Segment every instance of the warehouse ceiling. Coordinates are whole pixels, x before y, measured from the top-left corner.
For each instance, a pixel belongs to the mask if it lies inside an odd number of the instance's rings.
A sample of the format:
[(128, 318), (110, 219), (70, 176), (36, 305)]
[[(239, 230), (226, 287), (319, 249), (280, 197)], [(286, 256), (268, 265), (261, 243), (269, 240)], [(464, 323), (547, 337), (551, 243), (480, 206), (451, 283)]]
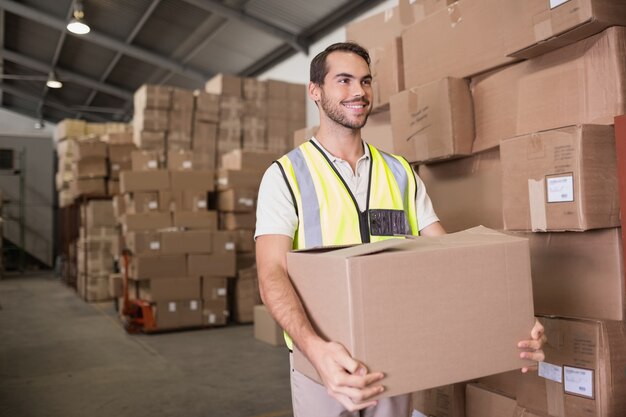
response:
[[(73, 16), (77, 0), (0, 0), (0, 106), (24, 115), (54, 123), (65, 118), (81, 118), (92, 122), (129, 121), (132, 116), (132, 94), (143, 83), (174, 85), (191, 89), (202, 88), (206, 80), (220, 72), (250, 76), (257, 75), (298, 52), (307, 52), (310, 45), (331, 31), (345, 24), (361, 13), (382, 2), (369, 0), (85, 0), (79, 1), (91, 31), (84, 35), (76, 35), (66, 30), (66, 25)], [(55, 89), (45, 86), (51, 72), (63, 83), (62, 88)]]

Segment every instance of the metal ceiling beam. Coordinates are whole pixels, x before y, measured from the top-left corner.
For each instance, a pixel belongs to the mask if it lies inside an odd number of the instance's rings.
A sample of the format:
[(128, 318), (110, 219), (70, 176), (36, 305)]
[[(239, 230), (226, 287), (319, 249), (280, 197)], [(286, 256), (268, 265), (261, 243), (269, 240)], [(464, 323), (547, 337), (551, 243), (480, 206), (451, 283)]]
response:
[[(172, 71), (193, 79), (204, 82), (207, 78), (203, 73), (186, 67), (173, 60), (158, 54), (133, 45), (130, 45), (104, 34), (96, 32), (92, 29), (87, 35), (80, 35), (70, 34), (86, 41), (95, 43), (114, 51), (120, 51), (135, 58)], [(66, 31), (66, 22), (63, 20), (17, 2), (9, 0), (0, 0), (0, 8), (10, 12), (43, 24), (61, 31)]]
[(239, 21), (264, 32), (272, 36), (282, 40), (298, 51), (308, 54), (309, 43), (296, 34), (292, 33), (251, 15), (241, 10), (227, 6), (215, 0), (182, 0), (197, 7), (222, 16), (226, 18)]
[[(13, 86), (0, 82), (0, 90), (6, 91), (7, 93), (21, 97), (34, 102), (39, 102), (40, 97), (24, 91)], [(45, 105), (71, 114), (76, 112), (69, 107), (63, 104), (55, 102), (47, 101)], [(99, 116), (91, 114), (87, 116), (96, 121), (103, 122), (109, 121), (110, 120)]]
[[(113, 86), (73, 72), (59, 68), (55, 69), (59, 77), (65, 80), (71, 79), (72, 81), (87, 87), (99, 90), (108, 94), (128, 100), (132, 100), (133, 92)], [(0, 54), (3, 59), (28, 67), (47, 74), (53, 69), (49, 64), (38, 61), (34, 59), (13, 51), (5, 49), (0, 49)]]

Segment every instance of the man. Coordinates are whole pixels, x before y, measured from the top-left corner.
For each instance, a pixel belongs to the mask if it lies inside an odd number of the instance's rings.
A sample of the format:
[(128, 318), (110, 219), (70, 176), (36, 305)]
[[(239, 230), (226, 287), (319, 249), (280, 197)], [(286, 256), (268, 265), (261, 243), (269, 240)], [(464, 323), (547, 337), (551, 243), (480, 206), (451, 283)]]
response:
[[(324, 384), (319, 385), (292, 368), (291, 377), (292, 398), (295, 417), (369, 416), (386, 417), (409, 416), (409, 394), (373, 401), (372, 397), (384, 392), (382, 371), (370, 372), (365, 365), (352, 358), (345, 348), (336, 342), (324, 340), (315, 332), (289, 279), (286, 264), (286, 253), (291, 250), (324, 245), (362, 243), (386, 239), (395, 234), (434, 236), (446, 233), (435, 214), (423, 184), (404, 159), (383, 153), (362, 141), (361, 131), (371, 111), (372, 93), (369, 55), (366, 50), (354, 43), (338, 43), (330, 46), (312, 60), (308, 95), (317, 105), (320, 115), (320, 126), (315, 138), (285, 155), (265, 172), (259, 191), (257, 214), (256, 247), (259, 282), (262, 299), (273, 316), (285, 331), (288, 346), (296, 345), (314, 365)], [(544, 357), (541, 348), (544, 339), (542, 326), (537, 322), (531, 332), (531, 339), (519, 343), (521, 357), (541, 361)]]

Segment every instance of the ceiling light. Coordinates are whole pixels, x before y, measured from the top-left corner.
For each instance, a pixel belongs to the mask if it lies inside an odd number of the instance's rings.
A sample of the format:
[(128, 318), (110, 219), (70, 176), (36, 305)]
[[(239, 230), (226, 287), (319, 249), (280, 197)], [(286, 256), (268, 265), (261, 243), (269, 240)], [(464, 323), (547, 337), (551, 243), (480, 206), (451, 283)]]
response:
[(34, 127), (35, 129), (40, 130), (44, 128), (45, 127), (45, 123), (44, 123), (43, 119), (39, 119), (36, 123), (35, 121)]
[(73, 17), (66, 26), (69, 31), (76, 34), (82, 35), (86, 34), (90, 32), (90, 28), (87, 24), (85, 20), (82, 3), (80, 0), (75, 0), (73, 7)]
[(55, 89), (59, 89), (63, 86), (62, 82), (57, 79), (54, 71), (51, 71), (49, 75), (48, 79), (46, 82), (47, 87)]

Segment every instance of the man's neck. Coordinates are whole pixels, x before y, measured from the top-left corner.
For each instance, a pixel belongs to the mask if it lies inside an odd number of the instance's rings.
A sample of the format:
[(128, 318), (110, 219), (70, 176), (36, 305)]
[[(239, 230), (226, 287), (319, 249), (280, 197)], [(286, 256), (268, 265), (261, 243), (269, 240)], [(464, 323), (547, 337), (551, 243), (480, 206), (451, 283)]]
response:
[(332, 125), (332, 129), (329, 125), (321, 125), (315, 137), (325, 149), (333, 155), (348, 162), (354, 171), (358, 160), (364, 155), (364, 151), (360, 129), (351, 129), (336, 125)]

